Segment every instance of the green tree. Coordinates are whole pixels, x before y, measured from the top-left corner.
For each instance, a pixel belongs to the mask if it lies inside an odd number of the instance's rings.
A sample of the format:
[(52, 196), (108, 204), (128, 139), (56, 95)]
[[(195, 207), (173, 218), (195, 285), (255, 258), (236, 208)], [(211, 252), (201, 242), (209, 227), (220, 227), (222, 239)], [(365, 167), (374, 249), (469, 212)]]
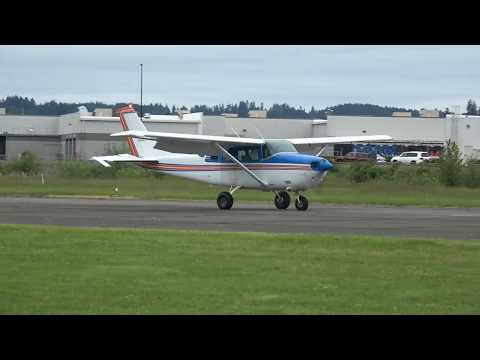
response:
[(467, 115), (477, 115), (477, 106), (474, 100), (470, 99), (469, 98), (467, 105)]
[(238, 106), (238, 111), (239, 117), (248, 117), (249, 108), (249, 104), (248, 101), (240, 101), (239, 105)]
[(447, 143), (442, 156), (439, 161), (439, 179), (440, 183), (446, 186), (455, 186), (459, 185), (461, 178), (461, 174), (463, 165), (462, 162), (461, 153), (457, 144), (449, 139)]

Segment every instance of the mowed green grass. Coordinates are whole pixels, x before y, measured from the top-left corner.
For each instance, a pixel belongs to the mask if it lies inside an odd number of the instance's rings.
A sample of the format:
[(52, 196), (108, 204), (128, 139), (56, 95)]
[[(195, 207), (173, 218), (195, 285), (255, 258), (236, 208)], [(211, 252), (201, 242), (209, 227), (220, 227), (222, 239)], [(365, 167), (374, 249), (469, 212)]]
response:
[[(151, 199), (204, 200), (215, 200), (219, 192), (227, 190), (225, 188), (192, 181), (176, 177), (166, 175), (160, 178), (150, 177), (123, 177), (112, 179), (46, 177), (46, 184), (41, 184), (41, 177), (0, 176), (0, 196), (37, 196), (60, 195), (95, 196), (121, 196)], [(306, 192), (311, 202), (323, 203), (397, 205), (450, 206), (480, 207), (480, 189), (464, 188), (460, 187), (450, 188), (439, 185), (421, 185), (394, 183), (386, 181), (355, 184), (333, 173), (328, 175), (324, 184), (320, 187)], [(273, 201), (273, 193), (241, 189), (235, 193), (235, 198), (239, 200), (254, 201)], [(119, 192), (113, 191), (117, 187)]]
[(480, 314), (480, 242), (383, 238), (328, 235), (282, 235), (258, 233), (230, 233), (80, 228), (41, 226), (0, 225), (0, 314)]

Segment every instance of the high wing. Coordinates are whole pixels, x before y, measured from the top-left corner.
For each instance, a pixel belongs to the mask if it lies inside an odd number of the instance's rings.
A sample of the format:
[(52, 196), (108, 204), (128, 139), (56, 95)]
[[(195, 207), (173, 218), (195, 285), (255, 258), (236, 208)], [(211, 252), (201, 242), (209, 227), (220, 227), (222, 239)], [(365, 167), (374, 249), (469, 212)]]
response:
[[(111, 136), (118, 137), (131, 137), (148, 140), (156, 141), (155, 148), (174, 153), (182, 153), (201, 154), (216, 155), (220, 153), (217, 144), (225, 147), (229, 147), (233, 145), (260, 145), (264, 144), (269, 140), (254, 138), (235, 137), (174, 133), (131, 130), (112, 134)], [(315, 138), (298, 138), (286, 139), (296, 147), (299, 151), (315, 149), (322, 145), (342, 143), (367, 142), (391, 140), (392, 138), (387, 135), (366, 135), (362, 136), (321, 137)]]
[(328, 144), (346, 143), (361, 142), (378, 141), (391, 140), (392, 137), (385, 135), (368, 135), (363, 136), (353, 136), (329, 137), (307, 138), (302, 138), (286, 139), (294, 145), (305, 145)]
[(345, 143), (364, 142), (370, 142), (391, 140), (392, 137), (385, 135), (365, 135), (361, 136), (351, 136), (329, 137), (307, 138), (300, 138), (286, 139), (290, 142), (300, 151), (311, 151), (318, 148), (322, 145), (335, 144)]
[(216, 155), (221, 152), (215, 144), (218, 144), (222, 146), (229, 147), (236, 145), (260, 145), (265, 144), (265, 140), (263, 139), (235, 137), (187, 134), (141, 131), (132, 130), (112, 134), (111, 136), (118, 137), (131, 137), (148, 140), (156, 141), (155, 148), (174, 153), (205, 154), (212, 155)]

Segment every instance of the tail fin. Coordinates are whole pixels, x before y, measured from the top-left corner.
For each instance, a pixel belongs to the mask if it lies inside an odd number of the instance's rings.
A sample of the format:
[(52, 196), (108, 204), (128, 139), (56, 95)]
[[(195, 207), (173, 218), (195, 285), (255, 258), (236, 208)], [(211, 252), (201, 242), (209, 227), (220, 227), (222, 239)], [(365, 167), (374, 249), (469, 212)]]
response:
[[(154, 148), (156, 141), (128, 137), (127, 140), (128, 144), (131, 154), (137, 157), (160, 156), (169, 154), (170, 153), (160, 150)], [(132, 105), (131, 104), (126, 107), (120, 109), (119, 113), (121, 125), (124, 131), (132, 130), (147, 131), (146, 127), (138, 116)]]

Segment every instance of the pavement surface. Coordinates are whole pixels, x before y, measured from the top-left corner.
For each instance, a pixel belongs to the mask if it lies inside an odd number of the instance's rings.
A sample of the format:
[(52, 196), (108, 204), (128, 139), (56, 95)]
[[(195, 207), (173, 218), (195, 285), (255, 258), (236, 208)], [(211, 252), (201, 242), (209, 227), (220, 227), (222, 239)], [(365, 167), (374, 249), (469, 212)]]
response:
[(480, 239), (480, 208), (446, 208), (402, 207), (312, 204), (306, 212), (297, 211), (293, 205), (288, 210), (277, 210), (272, 203), (254, 203), (237, 201), (231, 210), (218, 210), (215, 201), (163, 201), (112, 199), (43, 198), (0, 198), (0, 224), (36, 224), (78, 226), (178, 229), (228, 231), (253, 231), (287, 233), (324, 233), (392, 236), (427, 238), (460, 239)]

